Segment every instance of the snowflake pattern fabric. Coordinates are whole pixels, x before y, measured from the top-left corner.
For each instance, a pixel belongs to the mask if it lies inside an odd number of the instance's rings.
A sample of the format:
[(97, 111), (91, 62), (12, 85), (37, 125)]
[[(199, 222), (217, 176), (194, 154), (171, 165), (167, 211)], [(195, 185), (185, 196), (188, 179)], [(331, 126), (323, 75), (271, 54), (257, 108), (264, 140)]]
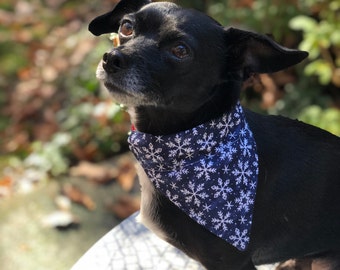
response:
[(158, 136), (132, 131), (128, 140), (132, 151), (144, 169), (154, 186), (178, 207), (194, 220), (214, 234), (231, 244), (241, 251), (246, 249), (250, 241), (250, 235), (254, 203), (255, 199), (258, 173), (258, 159), (255, 141), (247, 123), (241, 105), (237, 104), (231, 112), (192, 129), (170, 135)]

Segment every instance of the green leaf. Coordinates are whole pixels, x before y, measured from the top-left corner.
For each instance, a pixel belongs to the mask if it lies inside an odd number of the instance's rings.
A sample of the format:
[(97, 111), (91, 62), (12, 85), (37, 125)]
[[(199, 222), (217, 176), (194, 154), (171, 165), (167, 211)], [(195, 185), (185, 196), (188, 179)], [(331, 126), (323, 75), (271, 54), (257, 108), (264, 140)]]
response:
[(320, 127), (321, 127), (334, 134), (340, 136), (340, 110), (333, 108), (329, 108), (324, 110), (320, 120)]
[(309, 59), (316, 59), (320, 54), (320, 49), (318, 43), (318, 39), (316, 33), (308, 33), (307, 35), (306, 33), (304, 40), (300, 43), (299, 48), (301, 50), (310, 52), (309, 53)]
[(296, 30), (301, 30), (305, 32), (309, 32), (314, 31), (317, 26), (317, 22), (312, 18), (307, 16), (301, 15), (300, 15), (293, 18), (289, 21), (289, 25), (291, 29)]
[(318, 127), (326, 130), (338, 136), (340, 136), (340, 110), (333, 108), (324, 109), (324, 110), (319, 106), (315, 105), (311, 105), (302, 110), (298, 117), (300, 120), (307, 123)]
[(333, 71), (331, 66), (327, 61), (320, 59), (315, 61), (314, 61), (306, 66), (305, 69), (305, 74), (309, 76), (314, 75), (320, 76), (319, 77), (319, 82), (324, 85), (328, 84), (331, 80)]
[(313, 125), (317, 126), (320, 121), (319, 121), (322, 111), (321, 107), (320, 107), (316, 105), (312, 105), (307, 107), (300, 113), (300, 114), (298, 118), (302, 121)]
[(331, 33), (330, 38), (331, 43), (332, 43), (337, 46), (340, 46), (340, 31), (335, 31)]

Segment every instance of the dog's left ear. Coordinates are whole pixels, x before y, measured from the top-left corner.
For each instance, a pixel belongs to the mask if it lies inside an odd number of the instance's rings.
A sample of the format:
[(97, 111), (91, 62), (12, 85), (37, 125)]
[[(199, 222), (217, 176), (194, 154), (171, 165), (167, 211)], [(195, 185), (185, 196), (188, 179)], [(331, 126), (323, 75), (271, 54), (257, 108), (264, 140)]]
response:
[(233, 28), (225, 29), (225, 41), (228, 47), (228, 54), (231, 58), (231, 61), (235, 61), (237, 66), (243, 70), (245, 78), (252, 73), (270, 73), (279, 71), (300, 62), (308, 56), (308, 52), (285, 48), (266, 36), (251, 32)]
[(89, 25), (89, 31), (94, 35), (98, 36), (102, 34), (107, 33), (117, 32), (119, 27), (119, 23), (122, 17), (126, 14), (138, 11), (141, 8), (145, 5), (151, 3), (151, 0), (121, 0), (114, 8), (113, 10), (109, 12), (95, 18)]

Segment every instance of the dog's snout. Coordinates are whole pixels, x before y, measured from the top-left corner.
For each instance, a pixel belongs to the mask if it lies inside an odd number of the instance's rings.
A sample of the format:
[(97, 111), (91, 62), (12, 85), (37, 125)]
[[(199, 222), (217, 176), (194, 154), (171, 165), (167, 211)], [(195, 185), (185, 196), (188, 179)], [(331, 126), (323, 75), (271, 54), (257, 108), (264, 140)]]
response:
[(103, 64), (102, 64), (105, 71), (109, 73), (115, 73), (122, 69), (126, 68), (126, 61), (124, 56), (121, 52), (117, 50), (113, 50), (113, 51), (105, 53), (103, 56)]

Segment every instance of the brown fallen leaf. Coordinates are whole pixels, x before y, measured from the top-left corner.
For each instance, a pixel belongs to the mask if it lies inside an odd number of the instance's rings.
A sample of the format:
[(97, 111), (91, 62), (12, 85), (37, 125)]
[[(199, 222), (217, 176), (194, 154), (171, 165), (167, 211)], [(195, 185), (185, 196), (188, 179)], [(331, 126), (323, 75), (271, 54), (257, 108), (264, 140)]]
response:
[(105, 166), (92, 163), (86, 161), (82, 161), (76, 166), (71, 168), (70, 171), (70, 175), (76, 177), (84, 177), (88, 179), (92, 180), (98, 183), (106, 183), (111, 181), (119, 175), (119, 169), (112, 167)]
[(1, 178), (0, 179), (0, 197), (4, 196), (5, 197), (10, 195), (12, 191), (13, 180), (12, 177), (6, 175)]
[(62, 193), (66, 196), (73, 202), (77, 203), (84, 206), (85, 207), (89, 210), (91, 211), (95, 210), (96, 206), (95, 202), (94, 202), (90, 196), (86, 194), (77, 187), (75, 185), (69, 184), (65, 184), (62, 189)]
[(128, 217), (140, 209), (140, 199), (137, 197), (125, 195), (119, 198), (115, 203), (111, 204), (110, 204), (106, 207), (119, 218), (124, 219)]
[(137, 174), (136, 171), (134, 164), (134, 163), (129, 160), (125, 159), (127, 160), (122, 160), (119, 165), (119, 173), (117, 177), (117, 180), (118, 182), (121, 186), (123, 190), (128, 192), (131, 191), (135, 183)]
[[(80, 145), (76, 142), (71, 143), (70, 149), (71, 147), (72, 152), (78, 160), (93, 160), (96, 155), (97, 151), (98, 153), (98, 148), (97, 144), (92, 141), (89, 141), (88, 143), (84, 145)], [(86, 138), (87, 140), (87, 135), (91, 135), (87, 133)]]

